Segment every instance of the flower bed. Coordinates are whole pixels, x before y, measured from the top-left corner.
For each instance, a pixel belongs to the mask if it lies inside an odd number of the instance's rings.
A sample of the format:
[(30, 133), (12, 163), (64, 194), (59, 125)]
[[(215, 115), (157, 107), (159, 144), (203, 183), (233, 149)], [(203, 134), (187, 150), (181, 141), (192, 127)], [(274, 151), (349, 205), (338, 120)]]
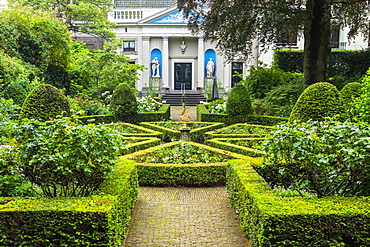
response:
[(131, 153), (148, 148), (159, 145), (161, 141), (159, 138), (153, 137), (122, 137), (122, 140), (124, 144), (124, 147), (120, 149), (120, 154), (123, 155)]
[(206, 141), (206, 144), (216, 148), (218, 148), (232, 152), (233, 152), (253, 157), (259, 157), (263, 155), (264, 154), (260, 149), (261, 144), (262, 144), (265, 139), (266, 138), (213, 138), (215, 139), (210, 139)]
[(226, 181), (225, 175), (226, 161), (230, 159), (242, 159), (247, 157), (242, 155), (221, 150), (197, 143), (191, 142), (172, 142), (123, 156), (122, 158), (131, 159), (138, 162), (139, 184), (145, 186), (209, 186), (224, 185)]
[(227, 172), (227, 188), (232, 205), (237, 212), (242, 227), (249, 241), (251, 247), (277, 246), (275, 247), (288, 246), (370, 246), (370, 218), (369, 214), (370, 202), (370, 197), (325, 197), (327, 198), (280, 197), (275, 194), (267, 183), (252, 167), (254, 165), (260, 162), (261, 159), (255, 159), (245, 160), (229, 161), (229, 166)]
[(240, 138), (257, 137), (261, 137), (265, 136), (273, 131), (277, 129), (277, 128), (273, 126), (269, 126), (255, 125), (244, 123), (240, 123), (232, 125), (220, 129), (212, 130), (214, 131), (209, 131), (205, 133), (205, 139), (218, 138), (235, 138), (239, 137)]
[[(180, 128), (184, 126), (184, 124), (180, 122), (141, 122), (140, 125), (163, 133), (163, 140), (168, 141), (178, 140), (180, 137)], [(190, 133), (190, 137), (192, 141), (200, 142), (204, 141), (204, 133), (208, 131), (216, 129), (221, 127), (225, 124), (215, 122), (209, 123), (211, 122), (190, 122), (186, 125), (191, 128)]]

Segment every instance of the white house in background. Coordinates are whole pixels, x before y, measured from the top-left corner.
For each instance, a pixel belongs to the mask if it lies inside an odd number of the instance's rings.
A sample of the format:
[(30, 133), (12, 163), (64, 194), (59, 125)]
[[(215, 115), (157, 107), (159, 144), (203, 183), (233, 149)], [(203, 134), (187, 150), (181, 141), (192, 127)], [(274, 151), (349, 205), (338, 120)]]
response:
[(7, 3), (6, 0), (0, 0), (0, 9), (2, 9), (7, 7)]
[[(186, 21), (176, 6), (176, 0), (114, 0), (115, 8), (109, 16), (109, 20), (117, 24), (115, 29), (117, 37), (124, 40), (124, 44), (120, 52), (131, 58), (132, 62), (144, 65), (147, 69), (142, 72), (140, 80), (137, 85), (138, 90), (148, 87), (153, 79), (159, 82), (159, 87), (168, 87), (172, 90), (181, 90), (181, 85), (185, 85), (186, 90), (194, 90), (198, 87), (204, 87), (212, 81), (207, 72), (207, 64), (211, 59), (214, 63), (214, 70), (211, 77), (216, 78), (219, 85), (229, 91), (240, 79), (232, 75), (236, 72), (246, 74), (251, 65), (255, 65), (257, 61), (251, 55), (251, 59), (243, 61), (239, 60), (227, 61), (217, 50), (213, 44), (204, 40), (202, 36), (194, 36), (187, 28)], [(350, 43), (346, 39), (347, 30), (333, 29), (331, 39), (333, 49), (359, 50), (368, 48), (368, 44), (360, 37)], [(303, 49), (304, 45), (303, 38), (289, 38), (277, 44), (281, 47), (295, 49)], [(258, 54), (258, 60), (268, 65), (272, 63), (273, 57), (273, 49), (266, 52)], [(152, 62), (156, 57), (159, 64), (159, 77), (153, 77)]]

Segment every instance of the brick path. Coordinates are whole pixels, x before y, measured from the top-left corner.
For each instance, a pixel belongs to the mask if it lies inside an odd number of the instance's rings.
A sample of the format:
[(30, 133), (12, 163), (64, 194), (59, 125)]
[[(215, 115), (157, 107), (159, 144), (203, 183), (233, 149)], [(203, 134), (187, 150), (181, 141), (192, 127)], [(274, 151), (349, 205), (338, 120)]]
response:
[(162, 188), (140, 187), (140, 193), (134, 209), (132, 219), (126, 240), (123, 246), (129, 247), (144, 246), (172, 246), (227, 247), (242, 247), (249, 246), (236, 218), (233, 210), (230, 206), (225, 187), (199, 188)]

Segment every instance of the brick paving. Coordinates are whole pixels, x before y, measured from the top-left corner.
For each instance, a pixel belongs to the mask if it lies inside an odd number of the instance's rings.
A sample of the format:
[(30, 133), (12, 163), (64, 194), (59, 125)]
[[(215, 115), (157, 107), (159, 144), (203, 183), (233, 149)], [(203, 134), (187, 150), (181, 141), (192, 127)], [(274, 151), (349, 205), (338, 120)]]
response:
[(168, 187), (164, 188), (144, 187), (140, 187), (139, 196), (134, 208), (131, 222), (126, 240), (123, 246), (129, 247), (152, 246), (179, 246), (186, 247), (194, 246), (205, 247), (209, 246), (216, 247), (245, 247), (249, 246), (247, 240), (242, 231), (228, 200), (225, 187), (199, 188), (174, 188)]

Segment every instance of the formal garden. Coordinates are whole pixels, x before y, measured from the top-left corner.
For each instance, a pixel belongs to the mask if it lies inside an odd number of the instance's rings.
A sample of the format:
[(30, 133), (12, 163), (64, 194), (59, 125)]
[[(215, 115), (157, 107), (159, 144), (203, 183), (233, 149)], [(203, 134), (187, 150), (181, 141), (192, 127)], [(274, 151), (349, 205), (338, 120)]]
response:
[(242, 228), (252, 247), (281, 246), (370, 246), (370, 127), (370, 65), (367, 60), (369, 51), (332, 53), (329, 67), (329, 82), (319, 82), (308, 86), (303, 84), (303, 75), (295, 65), (301, 63), (302, 53), (289, 51), (277, 51), (273, 67), (258, 66), (220, 99), (208, 99), (206, 104), (197, 105), (197, 119), (187, 123), (191, 141), (182, 141), (181, 130), (185, 123), (170, 120), (170, 105), (164, 104), (156, 94), (140, 95), (134, 85), (143, 66), (129, 63), (128, 58), (114, 51), (120, 43), (111, 42), (102, 50), (89, 50), (84, 45), (72, 40), (65, 26), (46, 15), (38, 15), (27, 9), (0, 12), (0, 22), (5, 31), (0, 34), (0, 59), (0, 246), (120, 246), (125, 238), (140, 186), (177, 186), (198, 187), (225, 186)]

